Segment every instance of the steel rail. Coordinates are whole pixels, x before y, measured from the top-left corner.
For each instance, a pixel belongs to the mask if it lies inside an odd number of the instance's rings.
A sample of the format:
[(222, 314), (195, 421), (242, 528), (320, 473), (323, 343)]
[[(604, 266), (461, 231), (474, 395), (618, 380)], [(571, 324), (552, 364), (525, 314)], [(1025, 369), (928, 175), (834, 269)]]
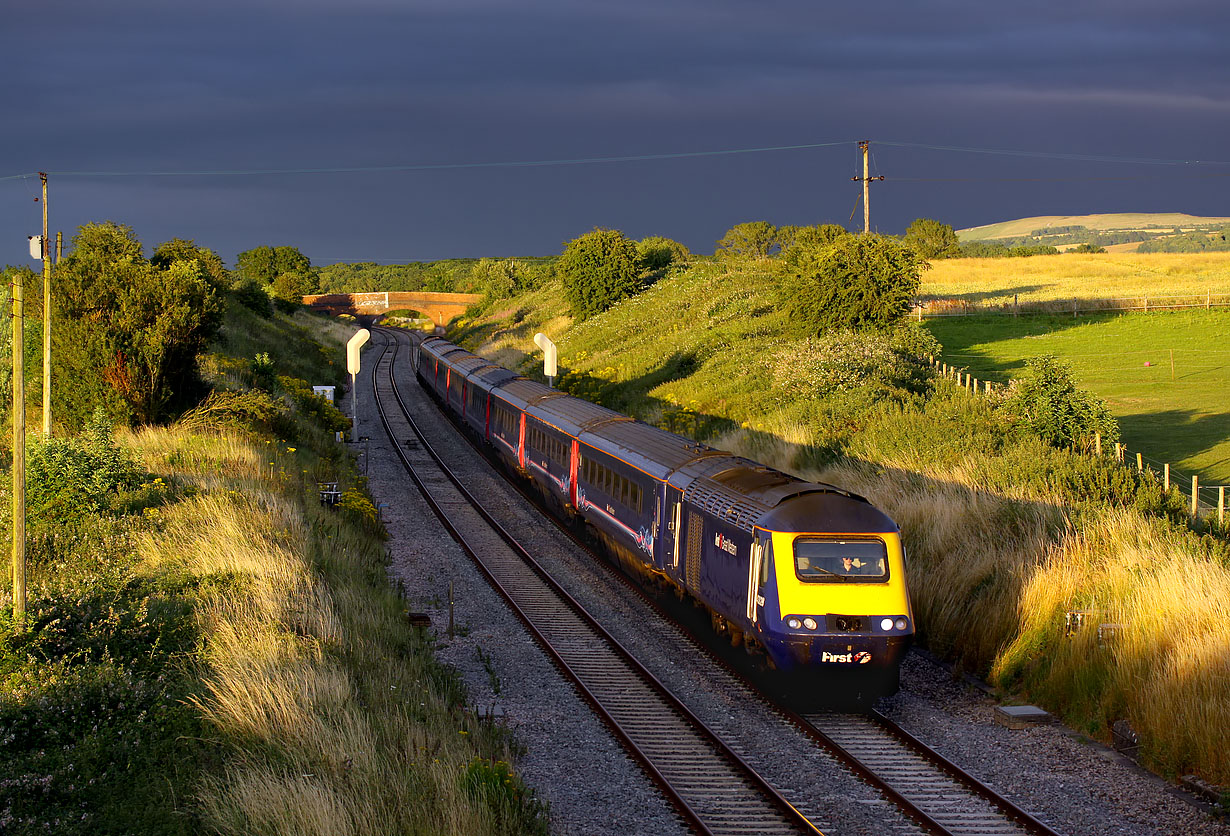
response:
[[(372, 379), (378, 413), (403, 465), (450, 535), (460, 544), (560, 668), (654, 780), (693, 828), (704, 834), (743, 833), (793, 833), (820, 834), (819, 830), (733, 751), (593, 619), (473, 497), (432, 448), (415, 423), (397, 388), (394, 363), (400, 340), (380, 330), (385, 338), (381, 357), (373, 367)], [(527, 600), (527, 591), (513, 587), (488, 549), (482, 556), (424, 482), (397, 441), (381, 398), (378, 372), (391, 345), (394, 353), (387, 364), (390, 386), (408, 426), (419, 438), (420, 446), (457, 493), (505, 543), (539, 583), (555, 597), (550, 602)], [(574, 625), (561, 625), (561, 604), (580, 621), (589, 635), (568, 634), (566, 643), (582, 648), (579, 655), (548, 634), (575, 629)], [(618, 684), (619, 669), (602, 663), (591, 638), (600, 639), (635, 681)], [(735, 798), (740, 789), (754, 794), (754, 798)], [(729, 774), (725, 778), (717, 773), (723, 761)], [(652, 709), (653, 698), (660, 702), (660, 710)], [(686, 741), (687, 734), (694, 734), (698, 740)], [(764, 820), (775, 813), (778, 821)], [(659, 730), (664, 738), (654, 739)]]
[[(935, 771), (934, 782), (950, 781), (964, 789), (972, 798), (993, 808), (1005, 824), (1012, 823), (1009, 830), (988, 819), (986, 830), (971, 830), (969, 820), (950, 814), (954, 799), (951, 795), (939, 798), (936, 804), (918, 792), (917, 774), (909, 774), (910, 789), (905, 790), (884, 774), (886, 764), (904, 757), (903, 751), (880, 760), (878, 770), (865, 751), (861, 758), (807, 717), (767, 694), (747, 675), (711, 647), (710, 643), (677, 619), (652, 595), (615, 567), (611, 575), (636, 594), (702, 652), (753, 693), (770, 709), (798, 729), (884, 795), (924, 829), (937, 836), (952, 836), (955, 827), (961, 834), (978, 833), (994, 834), (1023, 832), (1032, 836), (1061, 836), (1057, 832), (924, 743), (878, 711), (867, 712), (874, 727), (883, 732), (883, 747), (894, 746), (925, 761)], [(580, 547), (609, 566), (614, 566), (601, 551), (597, 550), (574, 530), (544, 508), (539, 497), (514, 480), (508, 480), (509, 484), (556, 525), (558, 529)], [(490, 456), (463, 433), (469, 443), (489, 460)], [(452, 416), (442, 409), (440, 413), (453, 422)]]

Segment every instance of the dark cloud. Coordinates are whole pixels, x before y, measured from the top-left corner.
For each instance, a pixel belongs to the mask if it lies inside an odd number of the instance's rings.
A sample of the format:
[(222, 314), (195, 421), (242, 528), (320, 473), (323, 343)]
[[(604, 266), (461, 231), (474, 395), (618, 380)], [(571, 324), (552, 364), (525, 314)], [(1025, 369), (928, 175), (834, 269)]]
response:
[[(856, 196), (856, 139), (1149, 159), (1224, 159), (1230, 113), (1226, 50), (1230, 11), (1212, 2), (1044, 2), (1010, 7), (970, 2), (831, 4), (710, 0), (623, 3), (363, 0), (222, 0), (194, 5), (116, 0), (107, 4), (54, 1), (10, 10), (0, 41), (7, 76), (0, 100), (16, 118), (0, 141), (6, 175), (28, 172), (131, 172), (322, 168), (538, 160), (848, 141), (842, 148), (569, 167), (299, 175), (53, 176), (52, 218), (65, 230), (108, 217), (128, 222), (148, 245), (175, 235), (194, 237), (232, 261), (237, 251), (263, 243), (296, 243), (316, 261), (556, 252), (562, 241), (599, 223), (636, 235), (666, 234), (704, 251), (732, 223), (759, 217), (782, 223), (847, 221)], [(962, 227), (1030, 214), (1166, 210), (1229, 215), (1222, 196), (1230, 166), (1189, 166), (1160, 177), (1159, 166), (1021, 157), (874, 145), (877, 170), (890, 177), (873, 192), (873, 216), (883, 231), (898, 232), (916, 216), (934, 216)], [(24, 235), (36, 230), (35, 180), (0, 180), (0, 219), (22, 234), (0, 248), (0, 262), (24, 260)]]

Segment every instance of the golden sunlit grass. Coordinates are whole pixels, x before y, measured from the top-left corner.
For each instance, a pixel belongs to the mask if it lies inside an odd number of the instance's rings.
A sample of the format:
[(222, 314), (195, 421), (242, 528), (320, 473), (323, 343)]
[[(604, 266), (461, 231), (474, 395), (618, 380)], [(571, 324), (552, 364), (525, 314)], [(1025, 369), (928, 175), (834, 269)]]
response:
[(506, 733), (479, 717), (456, 711), (463, 696), (454, 677), (433, 663), (425, 639), (406, 624), (398, 598), (386, 585), (371, 586), (372, 569), (384, 566), (381, 540), (339, 520), (335, 513), (301, 501), (310, 486), (295, 476), (288, 450), (229, 430), (207, 433), (175, 428), (142, 430), (126, 437), (150, 467), (202, 492), (161, 510), (157, 526), (140, 545), (148, 571), (188, 573), (206, 593), (197, 611), (204, 641), (198, 660), (202, 691), (192, 700), (219, 735), (235, 748), (222, 772), (206, 779), (197, 800), (209, 827), (222, 834), (333, 834), (538, 832), (542, 824), (513, 799), (524, 791), (510, 783), (464, 789), (476, 758), (511, 760)]
[(935, 260), (922, 277), (921, 296), (925, 299), (960, 299), (982, 305), (1009, 305), (1017, 295), (1021, 303), (1071, 299), (1113, 298), (1149, 295), (1153, 296), (1223, 294), (1230, 293), (1230, 253), (1137, 253), (1069, 254), (1020, 258), (968, 258)]
[[(1224, 784), (1230, 775), (1230, 755), (1223, 743), (1230, 738), (1230, 570), (1193, 547), (1191, 541), (1161, 524), (1124, 511), (1101, 514), (1075, 535), (1065, 537), (1026, 578), (1018, 606), (1019, 634), (995, 663), (994, 675), (1007, 682), (1030, 672), (1040, 694), (1066, 697), (1077, 710), (1095, 716), (1124, 716), (1139, 733), (1154, 764), (1174, 774), (1198, 764), (1212, 780)], [(1086, 610), (1089, 624), (1070, 638), (1062, 638), (1065, 613)], [(1099, 642), (1097, 626), (1112, 625)]]

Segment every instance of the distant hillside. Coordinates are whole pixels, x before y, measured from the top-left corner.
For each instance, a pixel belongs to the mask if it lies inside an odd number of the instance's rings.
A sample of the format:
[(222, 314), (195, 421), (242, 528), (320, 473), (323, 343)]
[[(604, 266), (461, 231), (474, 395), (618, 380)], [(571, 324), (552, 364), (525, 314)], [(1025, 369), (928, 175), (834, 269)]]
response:
[(1027, 246), (1048, 245), (1063, 249), (1086, 243), (1122, 250), (1134, 250), (1141, 242), (1193, 233), (1210, 233), (1230, 226), (1230, 217), (1203, 217), (1177, 213), (1119, 213), (1075, 216), (1036, 216), (959, 230), (956, 234), (962, 243), (982, 242), (1003, 244), (1007, 246)]

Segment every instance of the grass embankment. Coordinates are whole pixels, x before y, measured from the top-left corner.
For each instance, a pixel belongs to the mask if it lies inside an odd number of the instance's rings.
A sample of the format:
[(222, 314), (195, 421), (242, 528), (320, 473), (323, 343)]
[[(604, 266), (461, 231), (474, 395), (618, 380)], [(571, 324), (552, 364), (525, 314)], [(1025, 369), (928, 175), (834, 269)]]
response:
[[(455, 672), (434, 661), (430, 636), (407, 624), (402, 602), (388, 584), (382, 528), (345, 451), (311, 415), (335, 423), (341, 416), (302, 395), (302, 380), (337, 382), (343, 354), (338, 344), (325, 350), (311, 338), (306, 318), (261, 320), (239, 307), (230, 314), (223, 341), (232, 354), (207, 358), (215, 386), (231, 390), (170, 427), (126, 431), (94, 445), (97, 460), (141, 476), (102, 496), (97, 508), (53, 506), (68, 512), (46, 526), (34, 519), (29, 556), (29, 624), (19, 631), (6, 616), (0, 636), (0, 827), (6, 833), (458, 834), (545, 832), (545, 819), (509, 765), (513, 744), (506, 730), (467, 710), (465, 692)], [(316, 482), (339, 481), (345, 492), (338, 508), (320, 507)]]
[[(804, 476), (831, 482), (870, 497), (900, 522), (910, 556), (911, 588), (921, 637), (932, 649), (1057, 712), (1074, 725), (1106, 739), (1111, 723), (1124, 718), (1141, 732), (1146, 762), (1168, 773), (1196, 770), (1215, 782), (1230, 783), (1230, 759), (1213, 742), (1230, 738), (1230, 707), (1224, 697), (1230, 662), (1230, 623), (1224, 591), (1230, 583), (1230, 548), (1210, 523), (1187, 527), (1180, 498), (1113, 462), (1050, 447), (1014, 425), (1000, 398), (974, 397), (903, 357), (926, 337), (906, 332), (890, 341), (864, 335), (836, 334), (804, 341), (788, 337), (774, 298), (775, 277), (764, 268), (706, 263), (668, 275), (643, 294), (583, 323), (571, 324), (551, 289), (499, 307), (489, 319), (455, 330), (471, 348), (537, 375), (541, 357), (531, 352), (534, 331), (546, 331), (560, 344), (561, 386), (661, 425)], [(1088, 610), (1090, 623), (1123, 623), (1119, 638), (1099, 647), (1094, 629), (1066, 637), (1065, 613)]]
[(1021, 304), (1059, 300), (1223, 294), (1230, 293), (1230, 253), (1122, 253), (1084, 254), (1067, 253), (1059, 255), (1018, 258), (973, 258), (936, 260), (923, 275), (920, 296), (926, 300), (952, 299), (985, 306), (1011, 305), (1017, 296)]
[(1120, 425), (1126, 445), (1153, 460), (1200, 475), (1202, 484), (1230, 483), (1230, 416), (1225, 393), (1230, 390), (1230, 351), (1223, 339), (1230, 327), (1230, 310), (1202, 310), (1087, 316), (962, 317), (925, 322), (926, 328), (944, 344), (943, 361), (967, 370), (980, 379), (1004, 382), (1023, 373), (1025, 359), (1050, 353), (1069, 364), (1082, 387), (1103, 398)]

